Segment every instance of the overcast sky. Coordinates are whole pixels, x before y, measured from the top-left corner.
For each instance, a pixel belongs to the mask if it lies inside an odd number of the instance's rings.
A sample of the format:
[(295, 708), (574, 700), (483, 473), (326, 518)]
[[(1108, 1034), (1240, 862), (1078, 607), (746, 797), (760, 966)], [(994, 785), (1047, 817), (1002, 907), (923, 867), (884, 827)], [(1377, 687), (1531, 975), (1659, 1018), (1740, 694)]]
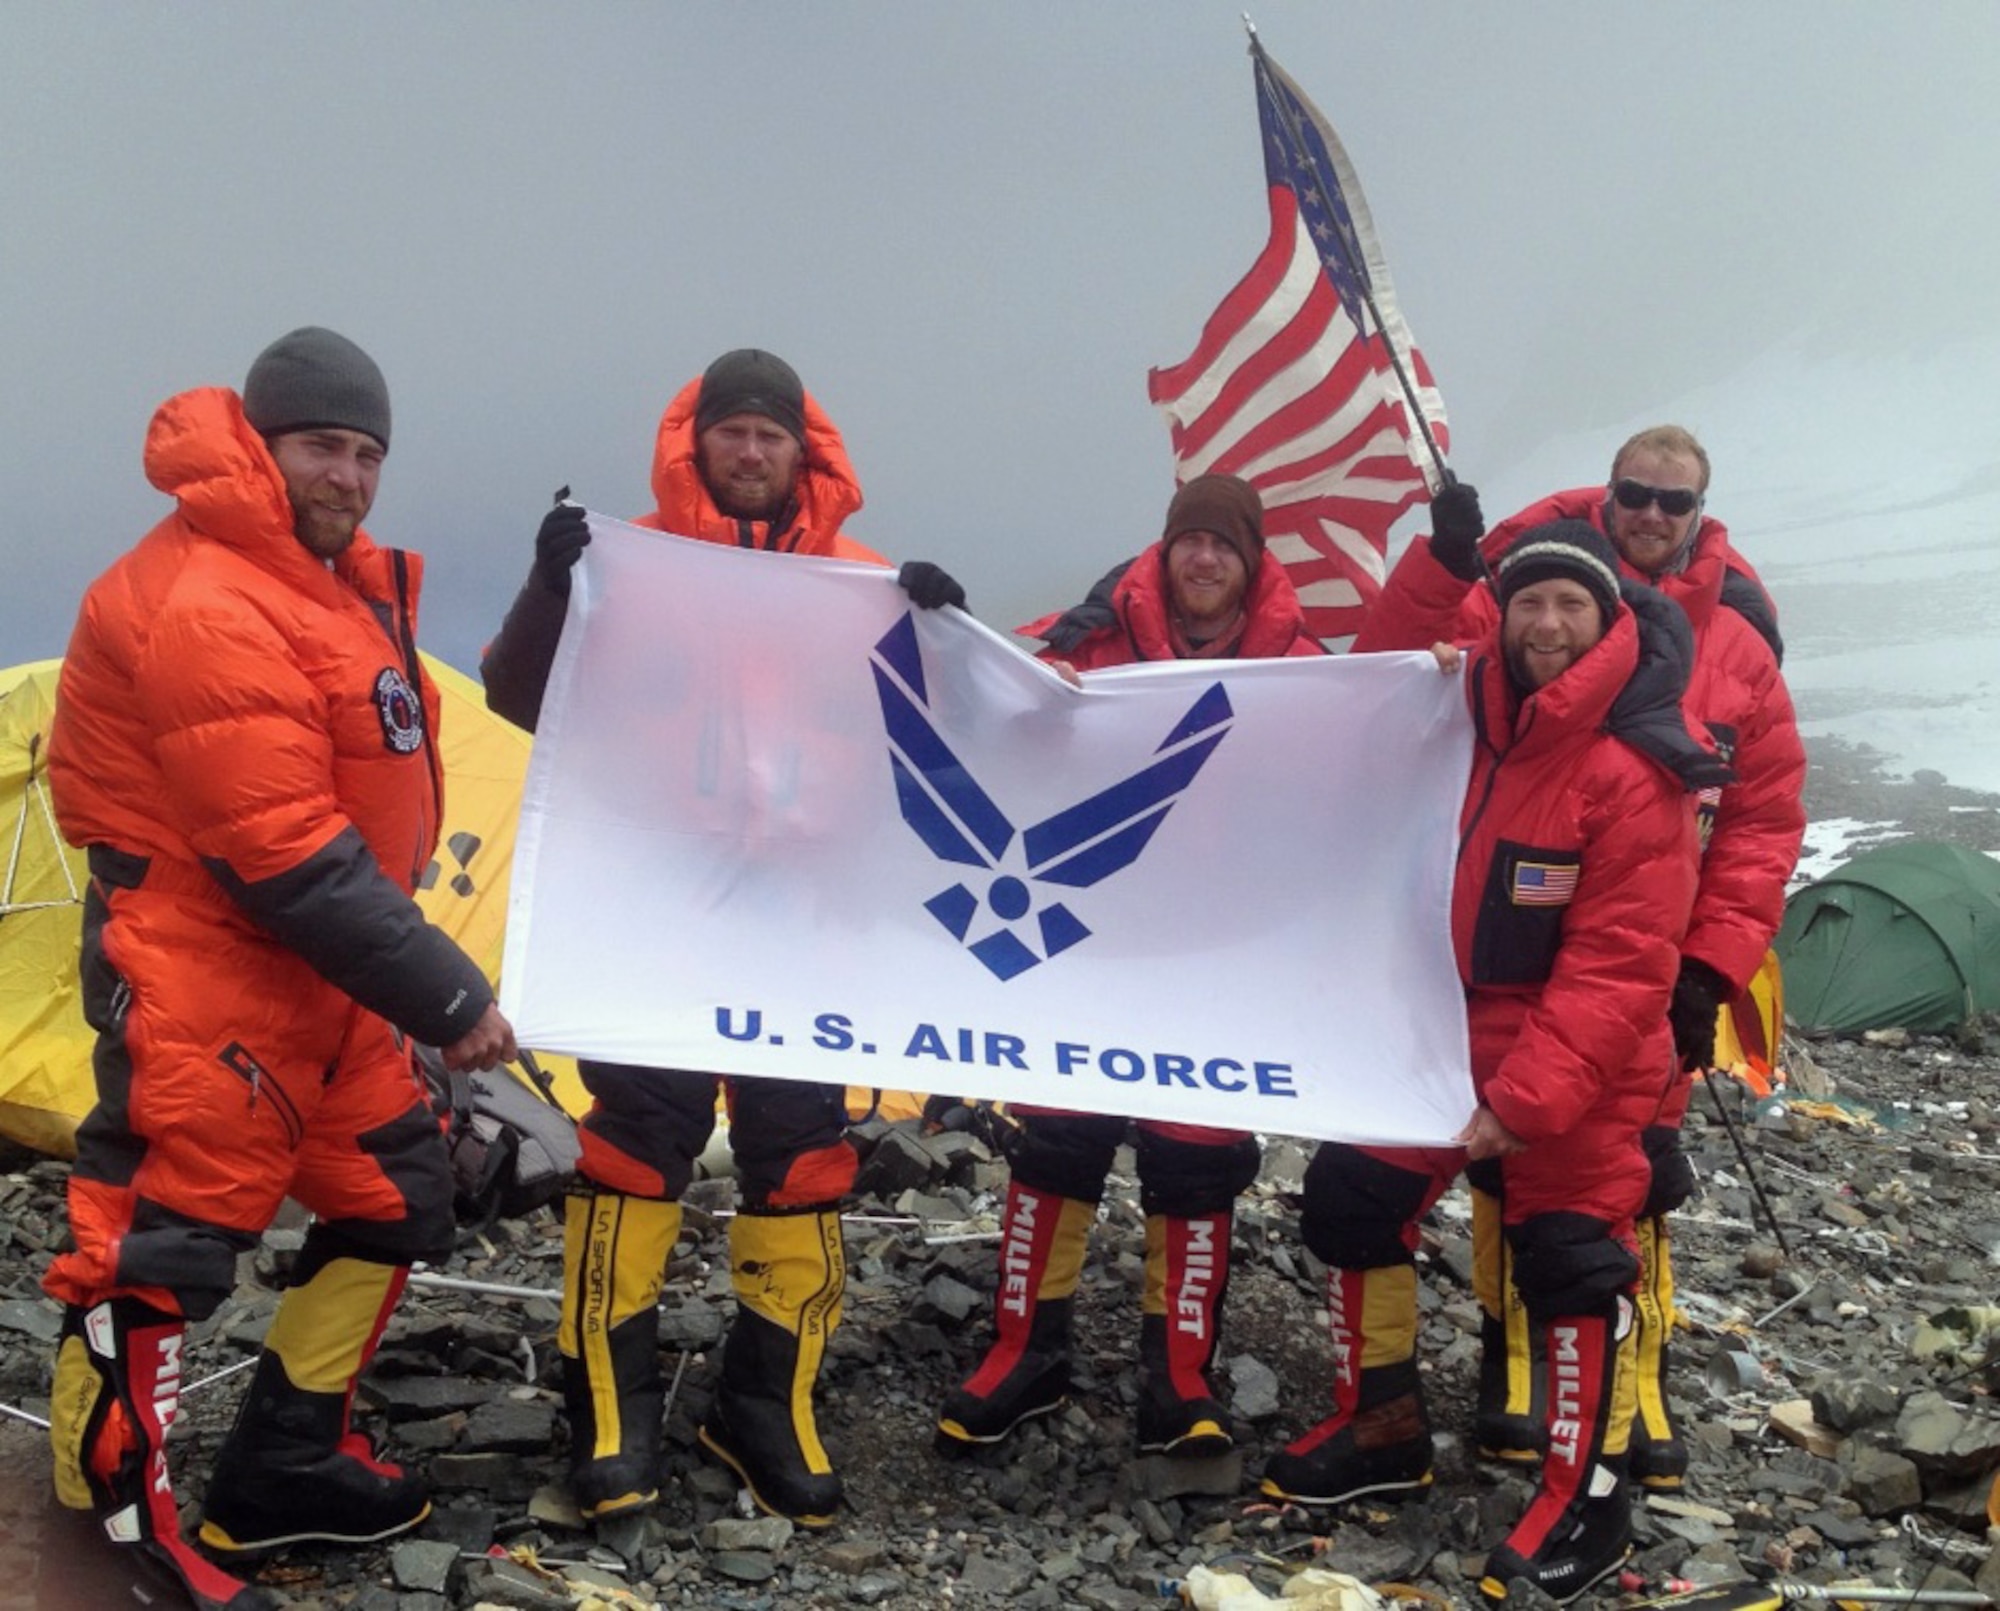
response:
[[(1240, 2), (644, 5), (81, 3), (0, 2), (0, 545), (0, 664), (60, 653), (83, 586), (164, 511), (139, 465), (145, 423), (161, 399), (196, 384), (236, 384), (266, 341), (299, 323), (330, 324), (372, 352), (391, 384), (396, 435), (370, 531), (431, 556), (423, 640), (468, 669), (527, 565), (534, 529), (557, 484), (613, 515), (644, 510), (653, 431), (666, 398), (724, 348), (761, 344), (790, 358), (843, 429), (869, 499), (850, 530), (894, 558), (934, 557), (963, 577), (975, 612), (1002, 628), (1070, 600), (1108, 563), (1154, 537), (1172, 482), (1165, 427), (1145, 398), (1146, 369), (1178, 361), (1262, 244), (1267, 218)], [(2000, 8), (1986, 0), (1901, 5), (1799, 0), (1453, 5), (1396, 0), (1255, 0), (1260, 37), (1339, 129), (1363, 180), (1404, 308), (1450, 408), (1459, 473), (1498, 486), (1562, 440), (1653, 415), (1787, 343), (1892, 358), (1994, 333)], [(1742, 443), (1714, 438), (1719, 508), (1785, 428), (1779, 399)], [(1869, 450), (1820, 423), (1786, 449), (1807, 484)], [(1549, 469), (1563, 483), (1600, 476), (1596, 460)]]

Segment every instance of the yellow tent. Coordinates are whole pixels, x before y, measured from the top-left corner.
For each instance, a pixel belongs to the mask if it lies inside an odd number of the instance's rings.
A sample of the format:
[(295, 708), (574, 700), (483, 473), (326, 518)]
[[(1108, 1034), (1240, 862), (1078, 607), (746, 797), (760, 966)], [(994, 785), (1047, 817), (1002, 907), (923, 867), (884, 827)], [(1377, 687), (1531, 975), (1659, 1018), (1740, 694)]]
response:
[(1719, 1009), (1714, 1066), (1739, 1078), (1761, 1095), (1768, 1095), (1774, 1084), (1783, 1081), (1780, 1059), (1784, 1019), (1782, 970), (1775, 949), (1769, 951), (1741, 997)]
[[(0, 670), (0, 941), (0, 1135), (57, 1156), (74, 1156), (74, 1130), (95, 1099), (90, 1056), (94, 1037), (81, 1015), (76, 966), (86, 874), (84, 855), (60, 840), (46, 785), (46, 747), (60, 661), (50, 660)], [(437, 855), (419, 883), (418, 902), (496, 982), (500, 973), (519, 801), (531, 744), (530, 736), (487, 710), (480, 685), (438, 659), (424, 655), (443, 702), (442, 753), (447, 780), (445, 821)], [(579, 1117), (590, 1105), (570, 1058), (539, 1057), (565, 1109)], [(886, 1117), (909, 1116), (921, 1110), (921, 1096), (884, 1091), (879, 1109)], [(866, 1113), (874, 1093), (856, 1088), (848, 1093), (851, 1113)]]
[[(81, 1018), (76, 970), (86, 872), (83, 855), (60, 841), (47, 793), (45, 755), (60, 662), (44, 661), (0, 671), (0, 947), (0, 1134), (57, 1156), (73, 1156), (75, 1127), (95, 1099), (90, 1063), (93, 1034)], [(447, 780), (445, 820), (437, 857), (425, 872), (417, 897), (429, 917), (452, 934), (492, 979), (499, 975), (519, 798), (530, 746), (529, 736), (487, 710), (478, 684), (428, 654), (424, 656), (443, 700), (442, 751)], [(588, 1105), (570, 1059), (541, 1059), (566, 1107), (578, 1114)]]
[(59, 662), (50, 660), (0, 670), (0, 1001), (0, 1133), (44, 1152), (71, 1155), (74, 1127), (93, 1097), (89, 1060), (92, 1035), (81, 1018), (76, 961), (87, 872), (82, 853), (64, 844), (57, 830), (46, 783), (46, 746)]

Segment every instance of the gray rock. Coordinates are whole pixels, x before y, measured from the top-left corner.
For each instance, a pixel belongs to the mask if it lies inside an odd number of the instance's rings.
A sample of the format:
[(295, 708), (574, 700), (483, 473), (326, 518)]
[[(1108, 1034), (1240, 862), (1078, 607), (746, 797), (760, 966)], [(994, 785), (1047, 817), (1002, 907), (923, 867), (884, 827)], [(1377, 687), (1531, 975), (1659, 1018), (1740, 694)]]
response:
[(1233, 1497), (1242, 1490), (1244, 1466), (1241, 1451), (1233, 1449), (1209, 1458), (1177, 1458), (1158, 1454), (1142, 1456), (1132, 1464), (1132, 1491), (1150, 1501), (1190, 1496)]
[(1159, 1548), (1174, 1542), (1178, 1536), (1178, 1527), (1163, 1508), (1153, 1500), (1141, 1497), (1133, 1500), (1131, 1506), (1132, 1516), (1139, 1524), (1149, 1542)]
[(63, 1311), (50, 1300), (10, 1299), (0, 1303), (0, 1328), (27, 1336), (42, 1344), (52, 1344), (60, 1334)]
[(2000, 1601), (2000, 1546), (1989, 1553), (1974, 1579), (1974, 1587), (1991, 1598)]
[(1858, 1517), (1850, 1517), (1826, 1508), (1806, 1512), (1799, 1520), (1818, 1532), (1828, 1542), (1845, 1550), (1876, 1541), (1882, 1535), (1880, 1526)]
[(714, 1571), (735, 1581), (757, 1584), (768, 1581), (777, 1574), (778, 1567), (775, 1558), (768, 1553), (752, 1550), (723, 1549), (708, 1555), (708, 1565)]
[(858, 1577), (886, 1563), (888, 1556), (886, 1548), (880, 1540), (856, 1538), (838, 1540), (817, 1550), (812, 1558), (824, 1569), (847, 1576)]
[(911, 1129), (896, 1127), (885, 1131), (857, 1172), (855, 1190), (891, 1203), (902, 1193), (925, 1188), (945, 1174), (943, 1160)]
[[(656, 1517), (643, 1513), (629, 1513), (601, 1519), (595, 1525), (598, 1542), (634, 1569), (647, 1570), (641, 1564), (665, 1542), (664, 1530)], [(729, 1497), (734, 1498), (734, 1483), (731, 1479)]]
[(1845, 1492), (1870, 1517), (1893, 1516), (1921, 1504), (1923, 1497), (1923, 1484), (1917, 1467), (1913, 1461), (1899, 1454), (1862, 1445), (1853, 1451)]
[(915, 1217), (934, 1227), (959, 1225), (968, 1218), (967, 1205), (951, 1197), (929, 1194), (911, 1189), (898, 1194), (894, 1204), (897, 1212)]
[(523, 1611), (568, 1611), (573, 1602), (569, 1593), (558, 1584), (549, 1583), (526, 1567), (509, 1558), (488, 1557), (466, 1563), (463, 1590), (469, 1602), (482, 1602)]
[(725, 1327), (724, 1318), (718, 1310), (697, 1298), (663, 1307), (658, 1316), (658, 1338), (662, 1348), (671, 1351), (705, 1352), (721, 1344)]
[(983, 1307), (986, 1300), (980, 1292), (947, 1274), (940, 1273), (931, 1277), (923, 1287), (922, 1302), (914, 1314), (918, 1320), (940, 1319), (953, 1326), (960, 1326), (973, 1314)]
[(1250, 1354), (1236, 1354), (1228, 1360), (1227, 1373), (1231, 1384), (1230, 1405), (1233, 1414), (1251, 1423), (1263, 1423), (1278, 1415), (1282, 1407), (1280, 1382), (1276, 1372)]
[(767, 1516), (753, 1519), (717, 1519), (700, 1530), (700, 1543), (705, 1550), (757, 1551), (775, 1555), (782, 1552), (792, 1540), (795, 1527), (788, 1519)]
[(449, 1543), (461, 1554), (483, 1555), (495, 1540), (495, 1513), (490, 1505), (474, 1502), (437, 1504), (423, 1526), (423, 1536), (430, 1540)]
[(1005, 1557), (982, 1550), (969, 1552), (956, 1581), (965, 1590), (1011, 1599), (1024, 1593), (1035, 1582), (1036, 1566), (1032, 1559), (1011, 1556)]
[(1933, 1390), (1913, 1394), (1905, 1403), (1894, 1425), (1897, 1444), (1926, 1477), (1965, 1478), (1993, 1468), (2000, 1460), (2000, 1420), (1963, 1411)]
[(542, 1453), (554, 1445), (555, 1404), (539, 1398), (525, 1401), (509, 1398), (492, 1400), (473, 1411), (459, 1442), (464, 1452)]
[(500, 1395), (492, 1384), (461, 1376), (390, 1377), (371, 1376), (363, 1380), (357, 1393), (363, 1402), (387, 1415), (391, 1422), (432, 1419), (455, 1411), (471, 1412)]
[(470, 1418), (461, 1411), (432, 1420), (400, 1423), (395, 1429), (394, 1440), (395, 1447), (409, 1458), (438, 1454), (455, 1448)]
[(1872, 1375), (1840, 1373), (1824, 1377), (1814, 1385), (1811, 1394), (1814, 1419), (1844, 1434), (1891, 1421), (1896, 1417), (1901, 1401), (1895, 1389)]
[(1743, 1565), (1734, 1548), (1725, 1543), (1717, 1542), (1702, 1547), (1680, 1564), (1679, 1576), (1696, 1587), (1710, 1587), (1741, 1580), (1744, 1575)]
[(1084, 1569), (1084, 1564), (1075, 1550), (1062, 1550), (1044, 1557), (1039, 1564), (1039, 1573), (1044, 1580), (1051, 1583), (1062, 1583), (1080, 1575)]
[(458, 1548), (451, 1543), (417, 1539), (396, 1542), (389, 1551), (391, 1572), (396, 1585), (401, 1589), (442, 1594), (447, 1590), (451, 1573), (459, 1558)]
[(1716, 1524), (1703, 1518), (1655, 1514), (1650, 1519), (1652, 1527), (1678, 1538), (1685, 1544), (1697, 1549), (1717, 1542), (1724, 1536)]

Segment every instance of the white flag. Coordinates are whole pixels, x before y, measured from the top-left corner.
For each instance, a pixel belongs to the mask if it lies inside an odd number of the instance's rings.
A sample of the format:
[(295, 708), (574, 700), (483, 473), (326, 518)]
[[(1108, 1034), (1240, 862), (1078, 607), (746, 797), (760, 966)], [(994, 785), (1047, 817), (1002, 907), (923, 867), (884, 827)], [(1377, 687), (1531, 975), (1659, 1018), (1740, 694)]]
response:
[(1462, 689), (1424, 654), (1158, 664), (1089, 675), (1081, 692), (959, 611), (915, 612), (889, 572), (869, 565), (742, 551), (643, 531), (593, 515), (526, 782), (505, 954), (503, 1004), (525, 1045), (623, 1063), (957, 1094), (1304, 1136), (1414, 1144), (1446, 1142), (1473, 1112), (1464, 1005), (1448, 937), (1452, 867), (1471, 742)]

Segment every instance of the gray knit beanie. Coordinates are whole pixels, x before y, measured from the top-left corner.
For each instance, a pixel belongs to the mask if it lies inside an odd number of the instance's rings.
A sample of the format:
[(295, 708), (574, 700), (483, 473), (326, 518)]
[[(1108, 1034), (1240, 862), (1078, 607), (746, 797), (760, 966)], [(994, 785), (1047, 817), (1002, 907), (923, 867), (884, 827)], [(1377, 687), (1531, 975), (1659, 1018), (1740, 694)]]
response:
[(387, 449), (390, 439), (391, 411), (386, 384), (378, 366), (358, 345), (331, 330), (311, 326), (298, 328), (267, 346), (252, 363), (242, 391), (244, 413), (251, 426), (267, 438), (293, 431), (332, 426), (364, 432)]
[(696, 407), (695, 428), (697, 435), (725, 418), (738, 413), (752, 413), (771, 419), (803, 444), (804, 438), (804, 390), (797, 372), (780, 357), (758, 348), (736, 349), (717, 358), (704, 373)]

